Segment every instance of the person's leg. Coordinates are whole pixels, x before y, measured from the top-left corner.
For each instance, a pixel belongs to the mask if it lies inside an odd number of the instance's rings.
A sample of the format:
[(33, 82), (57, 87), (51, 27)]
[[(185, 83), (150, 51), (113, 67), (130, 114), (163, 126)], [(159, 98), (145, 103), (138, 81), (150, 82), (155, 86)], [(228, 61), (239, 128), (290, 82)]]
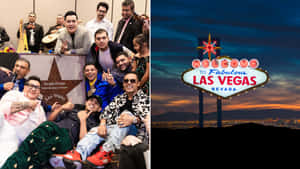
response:
[(120, 145), (122, 141), (128, 133), (130, 127), (125, 127), (121, 128), (117, 125), (112, 125), (107, 127), (107, 133), (108, 133), (106, 142), (103, 145), (103, 150), (108, 152), (111, 151), (115, 151), (115, 149), (120, 149)]
[(93, 127), (77, 144), (77, 146), (75, 150), (69, 151), (65, 154), (57, 154), (52, 157), (49, 162), (54, 167), (64, 167), (69, 168), (66, 166), (73, 166), (70, 168), (81, 168), (81, 161), (84, 161), (93, 151), (104, 139), (97, 134), (98, 127)]
[(136, 167), (134, 159), (131, 157), (130, 152), (132, 147), (121, 145), (120, 151), (119, 168), (120, 169), (136, 169)]
[(76, 151), (80, 153), (81, 154), (81, 158), (82, 160), (86, 160), (86, 159), (99, 144), (103, 141), (104, 141), (104, 138), (100, 137), (97, 133), (98, 127), (94, 127), (78, 142), (76, 149)]
[(60, 128), (55, 124), (48, 121), (43, 123), (37, 128), (30, 133), (30, 134), (23, 142), (19, 147), (18, 151), (17, 151), (11, 156), (8, 159), (2, 168), (3, 169), (19, 168), (24, 169), (30, 168), (33, 169), (39, 169), (42, 164), (47, 162), (51, 155), (57, 153), (64, 153), (68, 150), (72, 148), (71, 140), (68, 134), (67, 130)]
[(121, 142), (123, 139), (127, 134), (129, 130), (129, 127), (121, 128), (120, 128), (116, 125), (110, 125), (112, 126), (107, 126), (107, 138), (105, 142), (102, 147), (100, 147), (99, 151), (93, 155), (88, 157), (86, 161), (94, 167), (98, 167), (103, 166), (109, 163), (110, 163), (111, 160), (112, 152), (116, 150), (114, 149), (119, 149), (120, 147)]
[(0, 168), (1, 168), (9, 156), (10, 156), (18, 149), (19, 141), (17, 135), (16, 135), (14, 127), (10, 125), (10, 124), (3, 120), (2, 122), (4, 123), (0, 124), (0, 162)]

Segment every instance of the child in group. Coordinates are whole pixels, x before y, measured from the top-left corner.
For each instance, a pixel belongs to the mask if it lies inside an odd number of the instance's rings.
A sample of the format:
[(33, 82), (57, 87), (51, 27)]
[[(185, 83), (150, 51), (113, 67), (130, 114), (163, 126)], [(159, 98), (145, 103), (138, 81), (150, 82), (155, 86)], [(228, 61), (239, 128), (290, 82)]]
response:
[(149, 95), (149, 74), (150, 70), (149, 59), (150, 52), (149, 54), (149, 38), (144, 34), (139, 34), (133, 39), (134, 48), (137, 52), (133, 59), (132, 70), (132, 71), (136, 72), (140, 81), (140, 89), (142, 89), (145, 94)]

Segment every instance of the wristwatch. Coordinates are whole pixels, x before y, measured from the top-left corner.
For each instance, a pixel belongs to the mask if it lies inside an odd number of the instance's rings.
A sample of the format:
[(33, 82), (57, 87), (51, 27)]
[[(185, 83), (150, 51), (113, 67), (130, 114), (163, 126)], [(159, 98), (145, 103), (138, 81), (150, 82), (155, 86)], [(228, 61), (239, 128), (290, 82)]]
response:
[(136, 124), (138, 121), (136, 116), (134, 116), (133, 123), (134, 124)]

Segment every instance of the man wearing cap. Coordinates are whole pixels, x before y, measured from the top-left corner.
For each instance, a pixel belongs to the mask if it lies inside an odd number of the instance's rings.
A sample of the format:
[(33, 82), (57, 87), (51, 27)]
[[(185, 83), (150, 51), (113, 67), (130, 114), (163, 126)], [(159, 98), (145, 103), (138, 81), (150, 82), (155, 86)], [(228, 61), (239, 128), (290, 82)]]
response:
[[(17, 165), (17, 168), (26, 168), (38, 169), (42, 164), (47, 162), (50, 158), (52, 154), (59, 153), (64, 153), (68, 150), (72, 149), (83, 136), (92, 128), (99, 125), (99, 116), (101, 112), (101, 107), (102, 101), (99, 96), (92, 95), (86, 100), (85, 105), (74, 105), (69, 101), (60, 107), (55, 110), (49, 115), (48, 119), (49, 121), (42, 123), (39, 127), (32, 131), (28, 137), (24, 141), (20, 146), (17, 152), (16, 152), (7, 160), (2, 169), (6, 168), (9, 169), (13, 168)], [(49, 161), (54, 163), (57, 161)]]

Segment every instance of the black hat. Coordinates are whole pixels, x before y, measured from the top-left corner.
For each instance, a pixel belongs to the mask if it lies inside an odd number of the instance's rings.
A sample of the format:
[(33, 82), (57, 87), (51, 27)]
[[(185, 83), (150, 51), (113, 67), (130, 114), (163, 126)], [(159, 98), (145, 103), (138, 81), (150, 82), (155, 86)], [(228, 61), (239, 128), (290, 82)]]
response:
[(101, 107), (102, 105), (102, 100), (100, 96), (96, 95), (92, 95), (88, 97), (87, 100), (92, 99), (90, 98), (95, 98), (100, 105)]

